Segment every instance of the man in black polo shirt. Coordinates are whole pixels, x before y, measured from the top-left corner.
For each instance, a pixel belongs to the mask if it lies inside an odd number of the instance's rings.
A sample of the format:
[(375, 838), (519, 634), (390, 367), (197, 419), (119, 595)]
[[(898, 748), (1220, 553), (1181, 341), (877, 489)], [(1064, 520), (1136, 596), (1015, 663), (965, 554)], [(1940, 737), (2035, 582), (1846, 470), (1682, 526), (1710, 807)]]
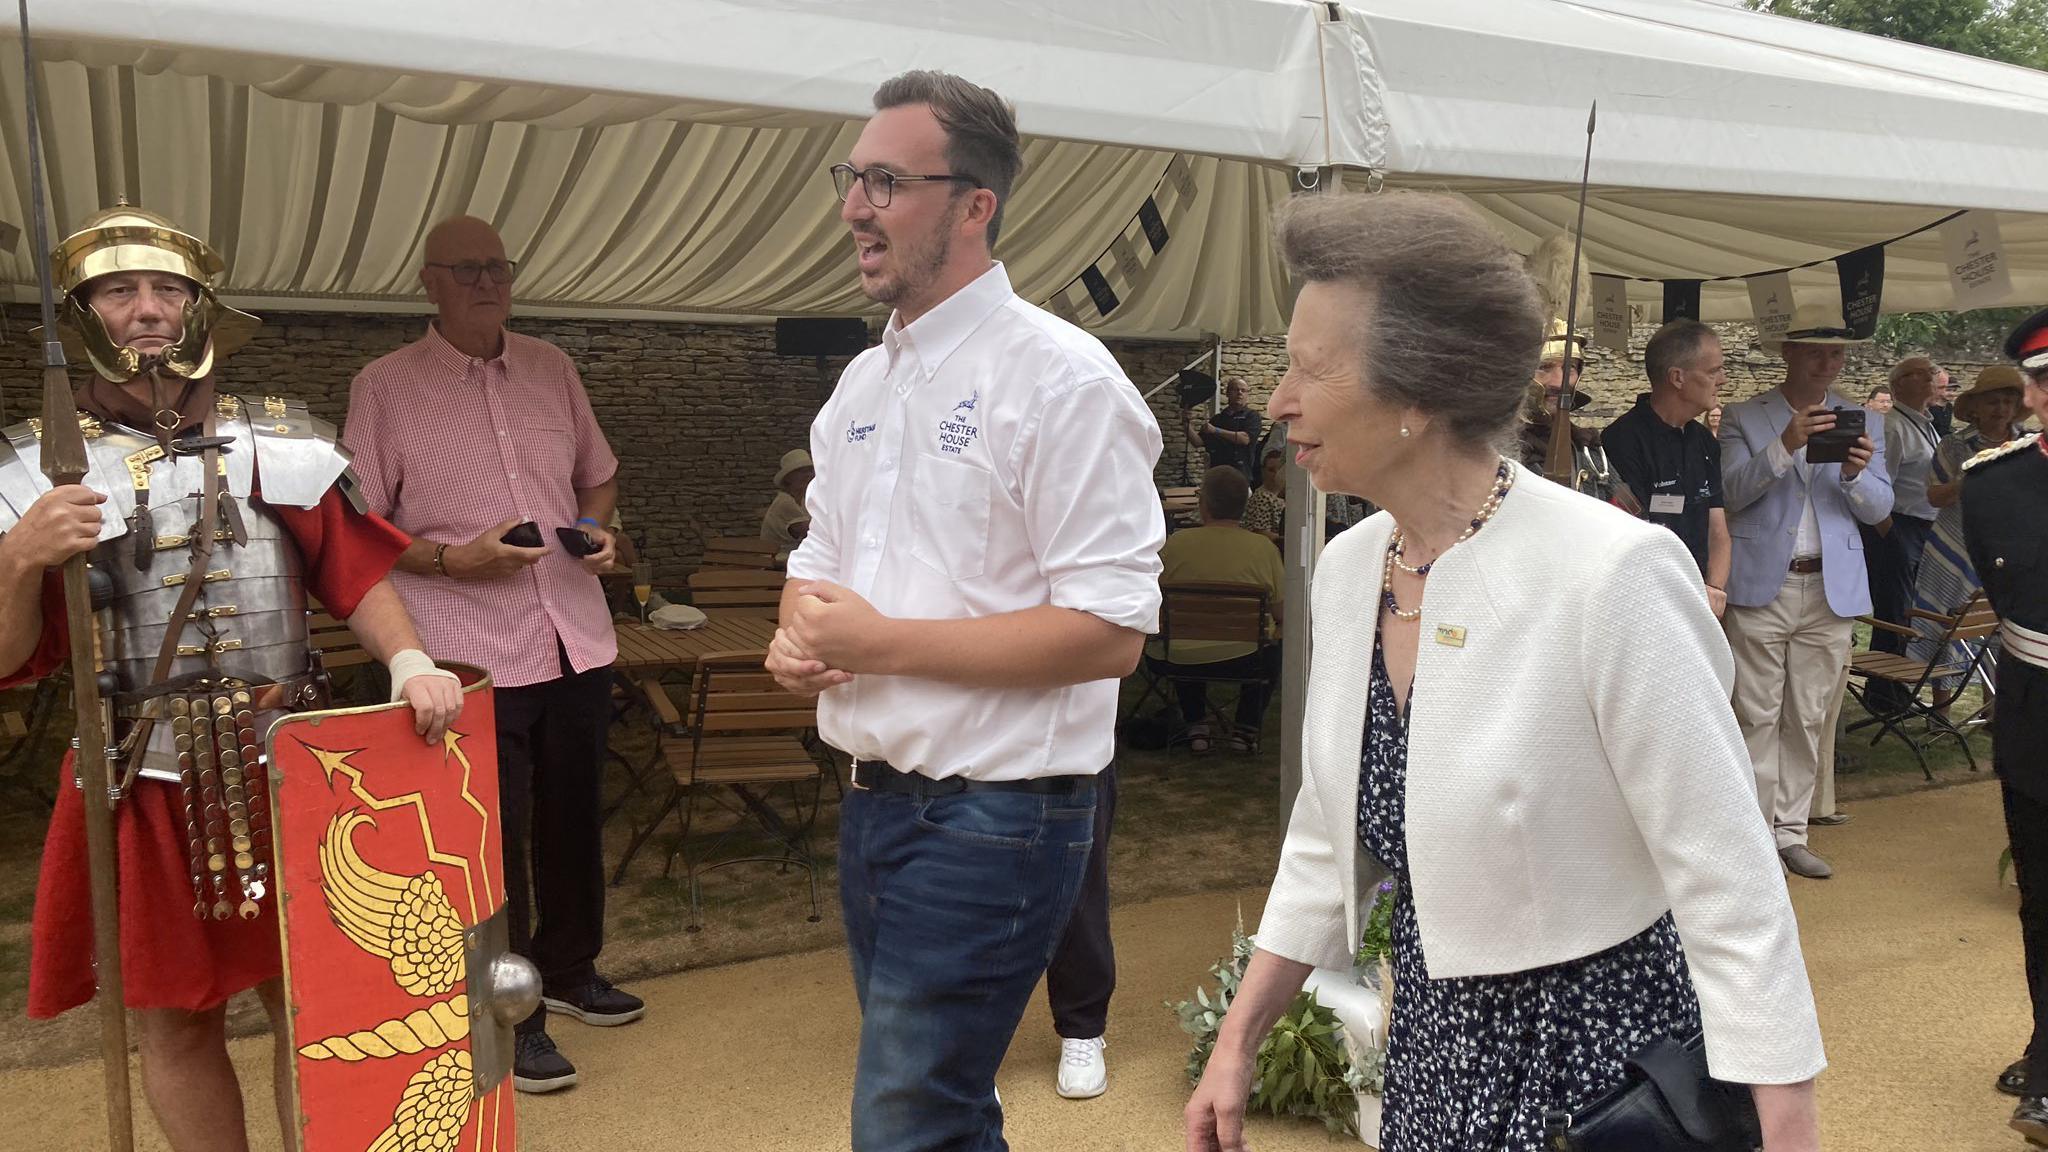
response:
[(1605, 429), (1603, 440), (1614, 473), (1629, 486), (1644, 509), (1643, 518), (1670, 528), (1686, 543), (1703, 573), (1710, 604), (1717, 618), (1724, 612), (1732, 548), (1724, 509), (1719, 444), (1696, 419), (1715, 406), (1726, 376), (1723, 352), (1717, 335), (1705, 323), (1678, 319), (1658, 330), (1645, 349), (1645, 366), (1652, 390), (1638, 396), (1635, 406)]
[(1195, 412), (1188, 413), (1190, 438), (1199, 438), (1206, 451), (1209, 467), (1228, 466), (1237, 469), (1245, 475), (1249, 484), (1256, 487), (1261, 481), (1258, 465), (1258, 447), (1261, 430), (1261, 419), (1257, 411), (1246, 405), (1248, 388), (1243, 378), (1231, 377), (1224, 382), (1225, 406), (1204, 423)]

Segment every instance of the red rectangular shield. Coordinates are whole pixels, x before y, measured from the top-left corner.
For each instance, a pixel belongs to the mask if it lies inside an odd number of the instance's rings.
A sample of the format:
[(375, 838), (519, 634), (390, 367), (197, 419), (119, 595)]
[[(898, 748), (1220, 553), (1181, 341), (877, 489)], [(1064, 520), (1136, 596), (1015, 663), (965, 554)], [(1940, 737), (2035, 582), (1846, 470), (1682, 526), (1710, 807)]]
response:
[(509, 1052), (469, 979), (503, 944), (503, 859), (492, 691), (486, 676), (465, 674), (463, 713), (442, 743), (428, 746), (414, 730), (413, 712), (403, 704), (294, 714), (276, 722), (267, 737), (282, 936), (301, 1152), (508, 1152), (515, 1147)]

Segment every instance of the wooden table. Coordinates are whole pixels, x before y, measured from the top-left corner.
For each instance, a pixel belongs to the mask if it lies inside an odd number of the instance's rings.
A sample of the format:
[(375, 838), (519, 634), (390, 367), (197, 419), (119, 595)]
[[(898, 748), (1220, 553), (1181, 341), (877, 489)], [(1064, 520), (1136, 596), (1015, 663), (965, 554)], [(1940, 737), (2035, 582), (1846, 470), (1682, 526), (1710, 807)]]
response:
[(711, 613), (704, 627), (687, 630), (665, 630), (633, 623), (615, 623), (618, 654), (616, 669), (632, 678), (669, 669), (691, 669), (706, 654), (724, 651), (766, 651), (773, 638), (777, 622), (768, 618)]

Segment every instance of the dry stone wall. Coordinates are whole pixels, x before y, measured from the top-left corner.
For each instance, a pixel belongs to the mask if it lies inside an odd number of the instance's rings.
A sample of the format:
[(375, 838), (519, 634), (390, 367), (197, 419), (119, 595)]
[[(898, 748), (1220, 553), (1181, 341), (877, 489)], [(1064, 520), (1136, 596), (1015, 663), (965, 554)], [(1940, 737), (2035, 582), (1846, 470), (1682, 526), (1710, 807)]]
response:
[[(669, 582), (695, 567), (706, 536), (753, 535), (772, 494), (770, 483), (781, 452), (807, 445), (809, 425), (847, 361), (815, 361), (775, 356), (772, 326), (517, 318), (513, 327), (563, 347), (578, 365), (598, 417), (621, 460), (621, 505), (630, 527)], [(341, 425), (351, 379), (361, 366), (422, 334), (425, 316), (272, 313), (254, 341), (228, 361), (224, 377), (235, 390), (273, 391), (305, 398), (316, 414)], [(32, 414), (39, 405), (38, 351), (27, 335), (36, 322), (33, 308), (5, 307), (0, 364), (7, 423)], [(1590, 355), (1585, 385), (1597, 398), (1585, 415), (1600, 425), (1625, 411), (1643, 386), (1641, 350), (1652, 329), (1636, 330), (1627, 356), (1595, 348)], [(1204, 467), (1204, 455), (1183, 433), (1174, 389), (1169, 385), (1150, 399), (1165, 445), (1155, 476), (1164, 486), (1195, 483)], [(1199, 343), (1113, 340), (1110, 348), (1136, 386), (1148, 391), (1205, 350)], [(1222, 357), (1223, 374), (1244, 377), (1260, 410), (1286, 369), (1284, 340), (1272, 338), (1229, 342)], [(1748, 326), (1723, 325), (1730, 369), (1729, 404), (1776, 385), (1779, 361), (1760, 350)], [(1860, 399), (1885, 378), (1891, 359), (1866, 347), (1853, 351), (1844, 379), (1846, 391)], [(1979, 364), (1945, 360), (1951, 372), (1967, 385)]]

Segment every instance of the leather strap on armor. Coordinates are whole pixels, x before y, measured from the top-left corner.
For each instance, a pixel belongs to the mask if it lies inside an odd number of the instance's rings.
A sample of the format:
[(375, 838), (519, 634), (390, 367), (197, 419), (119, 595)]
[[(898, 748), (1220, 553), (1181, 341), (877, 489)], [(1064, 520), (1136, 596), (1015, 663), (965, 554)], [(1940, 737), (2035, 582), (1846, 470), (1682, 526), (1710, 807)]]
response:
[[(161, 684), (168, 676), (177, 657), (184, 624), (200, 594), (213, 548), (220, 490), (218, 466), (220, 448), (216, 444), (207, 446), (202, 455), (202, 487), (199, 514), (191, 535), (192, 563), (161, 643), (150, 681), (151, 685)], [(132, 729), (122, 749), (127, 762), (121, 786), (124, 791), (132, 786), (141, 767), (154, 723), (153, 717), (145, 716)], [(204, 420), (204, 435), (212, 439), (215, 426), (215, 413), (210, 409)]]

